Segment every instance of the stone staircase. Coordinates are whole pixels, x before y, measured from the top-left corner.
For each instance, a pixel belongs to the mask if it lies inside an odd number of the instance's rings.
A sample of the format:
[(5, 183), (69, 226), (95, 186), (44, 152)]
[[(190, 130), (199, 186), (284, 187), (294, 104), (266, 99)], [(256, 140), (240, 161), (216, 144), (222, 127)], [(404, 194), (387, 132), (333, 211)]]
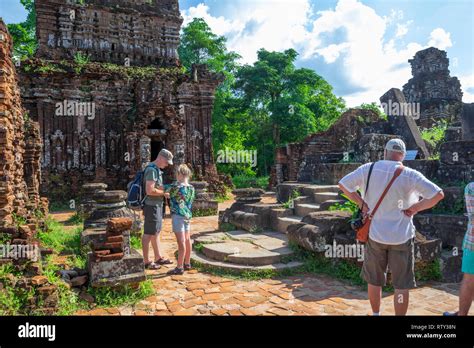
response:
[(210, 233), (201, 235), (194, 240), (194, 249), (192, 255), (193, 262), (211, 267), (235, 271), (258, 270), (280, 270), (298, 267), (303, 263), (296, 261), (290, 261), (294, 253), (288, 245), (288, 238), (283, 233), (275, 232), (249, 233), (248, 231), (236, 230), (237, 231)]
[[(344, 201), (340, 193), (339, 187), (336, 185), (309, 185), (295, 189), (303, 195), (293, 200), (294, 207), (291, 215), (283, 216), (277, 218), (277, 230), (282, 233), (286, 233), (287, 229), (290, 225), (301, 223), (302, 218), (310, 213), (328, 210), (330, 206)], [(295, 190), (289, 183), (291, 189)], [(286, 184), (282, 184), (284, 187)]]
[[(307, 184), (298, 186), (299, 197), (294, 200), (292, 208), (285, 208), (280, 204), (269, 204), (257, 203), (241, 205), (238, 209), (229, 214), (228, 222), (238, 229), (227, 232), (212, 232), (199, 235), (194, 240), (194, 246), (191, 259), (196, 263), (204, 266), (238, 272), (253, 270), (273, 270), (277, 271), (299, 267), (303, 264), (294, 258), (294, 251), (288, 246), (288, 237), (286, 233), (289, 226), (300, 223), (305, 215), (322, 210), (327, 210), (333, 203), (342, 202), (339, 189), (336, 185), (312, 185)], [(293, 189), (293, 184), (289, 182), (289, 188)]]

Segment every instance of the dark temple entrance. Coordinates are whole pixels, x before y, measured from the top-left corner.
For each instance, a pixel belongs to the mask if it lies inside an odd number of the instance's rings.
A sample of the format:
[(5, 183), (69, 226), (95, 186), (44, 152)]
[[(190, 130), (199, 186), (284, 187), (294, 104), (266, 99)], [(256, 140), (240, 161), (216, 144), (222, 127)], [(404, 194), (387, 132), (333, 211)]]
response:
[(151, 155), (150, 161), (154, 161), (157, 157), (159, 153), (162, 149), (166, 147), (166, 136), (167, 132), (164, 128), (159, 118), (157, 118), (151, 122), (147, 129), (146, 135), (150, 138), (151, 142), (151, 147), (150, 151)]

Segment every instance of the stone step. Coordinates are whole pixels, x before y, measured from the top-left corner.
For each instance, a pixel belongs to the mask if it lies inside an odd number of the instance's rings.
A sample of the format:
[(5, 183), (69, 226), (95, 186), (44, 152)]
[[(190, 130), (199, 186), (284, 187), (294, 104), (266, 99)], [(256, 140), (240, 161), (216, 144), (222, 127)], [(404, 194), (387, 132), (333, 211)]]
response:
[(193, 263), (207, 267), (215, 269), (224, 270), (233, 272), (238, 273), (249, 271), (266, 271), (270, 270), (279, 271), (294, 269), (302, 266), (304, 264), (299, 261), (293, 261), (286, 263), (276, 263), (267, 265), (259, 266), (253, 266), (217, 261), (209, 258), (204, 255), (197, 252), (193, 250), (191, 254), (191, 258)]
[(286, 235), (276, 232), (266, 232), (256, 235), (240, 231), (232, 231), (227, 233), (228, 239), (223, 240), (212, 243), (204, 244), (201, 249), (202, 254), (211, 259), (217, 261), (237, 264), (249, 266), (263, 266), (282, 262), (283, 258), (292, 255), (293, 251), (288, 246), (288, 240)]
[(316, 192), (313, 197), (314, 201), (316, 204), (320, 204), (326, 201), (331, 200), (335, 200), (339, 198), (340, 198), (340, 194), (337, 192)]
[(320, 204), (320, 211), (327, 211), (333, 206), (336, 204), (344, 204), (345, 200), (343, 199), (338, 199), (334, 200), (328, 200)]
[(300, 204), (299, 203), (295, 205), (295, 215), (304, 217), (310, 213), (318, 211), (320, 211), (320, 206), (316, 204), (312, 204), (308, 203)]
[(298, 197), (293, 200), (294, 204), (295, 208), (297, 204), (312, 203), (313, 201), (313, 197), (311, 196), (301, 196), (299, 197)]
[(281, 233), (286, 233), (288, 226), (299, 223), (301, 223), (302, 218), (301, 216), (297, 216), (291, 215), (293, 216), (281, 217), (277, 218), (278, 220), (277, 227), (277, 231)]
[(326, 192), (330, 192), (339, 193), (340, 191), (338, 185), (312, 185), (302, 189), (304, 194), (310, 195), (314, 195), (316, 193)]

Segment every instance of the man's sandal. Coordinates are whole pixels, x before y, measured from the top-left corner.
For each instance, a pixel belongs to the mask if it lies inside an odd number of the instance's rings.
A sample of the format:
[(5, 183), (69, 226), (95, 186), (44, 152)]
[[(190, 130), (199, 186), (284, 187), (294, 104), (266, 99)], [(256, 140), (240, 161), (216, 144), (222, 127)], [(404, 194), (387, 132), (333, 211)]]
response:
[(149, 262), (151, 263), (146, 263), (145, 265), (145, 269), (150, 270), (157, 270), (161, 268), (162, 267), (158, 265), (154, 262)]
[(184, 270), (187, 271), (192, 270), (193, 268), (191, 264), (184, 264)]
[(166, 273), (169, 275), (183, 275), (184, 273), (184, 269), (176, 267), (175, 269), (171, 270), (168, 272)]
[(157, 260), (156, 259), (155, 264), (162, 265), (169, 265), (174, 263), (172, 261), (168, 259), (161, 258)]

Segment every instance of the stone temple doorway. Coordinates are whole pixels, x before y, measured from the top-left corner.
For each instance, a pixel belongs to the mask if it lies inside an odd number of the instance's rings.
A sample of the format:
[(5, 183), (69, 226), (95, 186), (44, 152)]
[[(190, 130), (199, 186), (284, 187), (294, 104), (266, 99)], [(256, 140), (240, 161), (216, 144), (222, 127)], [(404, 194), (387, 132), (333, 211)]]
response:
[(166, 147), (166, 138), (167, 132), (161, 123), (160, 119), (154, 119), (147, 128), (146, 134), (150, 139), (150, 161), (154, 161), (157, 157), (159, 153), (162, 149)]

